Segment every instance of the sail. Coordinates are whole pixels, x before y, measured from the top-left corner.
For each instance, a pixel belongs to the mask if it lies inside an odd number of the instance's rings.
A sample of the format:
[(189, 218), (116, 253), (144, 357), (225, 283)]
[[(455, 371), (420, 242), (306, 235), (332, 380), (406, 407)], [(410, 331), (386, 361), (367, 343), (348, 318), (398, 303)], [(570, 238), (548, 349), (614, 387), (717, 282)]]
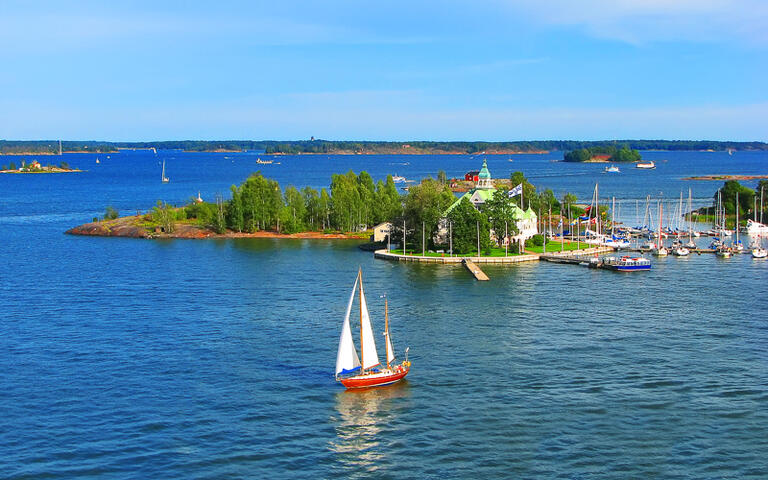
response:
[(367, 369), (380, 363), (378, 357), (372, 328), (366, 300), (364, 295), (362, 281), (360, 282), (361, 332), (361, 353), (363, 360), (363, 369)]
[(349, 371), (359, 367), (360, 363), (353, 341), (350, 325), (350, 315), (359, 276), (356, 280), (351, 293), (340, 337), (336, 366), (336, 374), (337, 376), (344, 371)]
[(387, 357), (387, 363), (391, 363), (395, 358), (395, 356), (391, 341), (391, 337), (388, 331), (384, 333), (386, 339)]

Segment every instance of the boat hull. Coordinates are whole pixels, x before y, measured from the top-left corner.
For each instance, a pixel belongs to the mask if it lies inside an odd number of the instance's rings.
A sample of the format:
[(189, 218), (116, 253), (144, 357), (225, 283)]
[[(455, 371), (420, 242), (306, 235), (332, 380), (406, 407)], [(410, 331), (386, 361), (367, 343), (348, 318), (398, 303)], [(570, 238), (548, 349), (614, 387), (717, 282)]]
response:
[(602, 268), (605, 268), (611, 270), (623, 272), (645, 271), (651, 269), (651, 265), (649, 264), (647, 265), (634, 265), (630, 266), (612, 265), (606, 265)]
[(361, 375), (350, 377), (342, 378), (339, 380), (342, 385), (348, 389), (369, 388), (389, 385), (397, 382), (401, 380), (409, 373), (410, 367), (393, 368), (392, 373), (379, 374), (377, 373)]

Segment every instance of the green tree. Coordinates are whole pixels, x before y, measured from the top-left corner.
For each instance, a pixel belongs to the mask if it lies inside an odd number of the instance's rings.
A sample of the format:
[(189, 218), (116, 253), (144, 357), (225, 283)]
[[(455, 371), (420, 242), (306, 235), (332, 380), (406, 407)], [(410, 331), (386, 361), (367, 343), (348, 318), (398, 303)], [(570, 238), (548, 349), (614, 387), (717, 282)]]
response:
[(463, 198), (459, 204), (451, 210), (447, 217), (451, 225), (453, 249), (454, 253), (477, 255), (478, 233), (478, 224), (479, 226), (479, 239), (481, 251), (486, 251), (490, 245), (490, 225), (487, 216), (483, 213), (477, 210), (467, 198)]
[(293, 186), (288, 186), (285, 191), (284, 196), (284, 206), (281, 210), (280, 221), (280, 231), (286, 233), (296, 233), (305, 230), (304, 218), (306, 213), (304, 198), (300, 192)]
[(283, 198), (278, 182), (263, 177), (261, 173), (257, 172), (249, 177), (240, 187), (241, 200), (243, 213), (243, 222), (245, 230), (251, 232), (258, 230), (265, 230), (276, 227), (279, 212), (283, 205)]
[(17, 164), (16, 166), (15, 162), (11, 161), (9, 165), (9, 169), (12, 170), (17, 170)]
[(173, 207), (158, 199), (157, 204), (153, 209), (151, 216), (152, 220), (161, 227), (162, 231), (166, 233), (173, 233), (175, 229), (175, 212)]
[(360, 200), (360, 204), (359, 223), (365, 226), (366, 228), (373, 223), (375, 194), (375, 186), (372, 178), (366, 171), (361, 171), (358, 177), (358, 188)]
[(332, 205), (331, 214), (331, 219), (333, 226), (340, 230), (351, 232), (356, 230), (361, 221), (361, 201), (357, 178), (353, 171), (349, 171), (346, 175), (342, 175), (336, 174), (332, 176), (331, 185), (331, 201)]
[[(742, 186), (737, 180), (730, 180), (725, 182), (722, 188), (717, 191), (721, 193), (723, 206), (727, 214), (735, 214), (736, 210), (736, 197), (738, 192), (739, 200), (739, 210), (742, 218), (752, 209), (755, 196), (755, 191), (745, 186)], [(717, 201), (718, 193), (716, 192), (714, 196), (715, 203)]]
[(224, 202), (221, 195), (216, 195), (216, 204), (213, 213), (210, 227), (217, 233), (221, 234), (226, 232), (226, 226), (225, 207)]
[[(517, 171), (510, 174), (511, 188), (514, 188), (523, 183), (523, 201), (524, 205), (519, 205), (522, 209), (526, 210), (530, 207), (537, 211), (538, 205), (538, 197), (536, 193), (536, 187), (527, 180), (522, 172)], [(521, 197), (517, 196), (512, 199), (517, 203), (519, 203)]]
[(320, 199), (318, 191), (308, 186), (307, 186), (302, 189), (302, 195), (304, 202), (304, 211), (305, 211), (303, 220), (305, 224), (310, 230), (315, 231), (321, 227), (322, 221), (322, 213), (320, 203)]
[(560, 202), (556, 198), (552, 190), (550, 189), (545, 189), (539, 196), (539, 202), (542, 212), (549, 212), (551, 208), (552, 214), (560, 212)]
[(441, 184), (434, 179), (428, 178), (418, 185), (412, 187), (405, 198), (404, 213), (407, 223), (420, 231), (423, 223), (426, 230), (426, 237), (429, 241), (431, 246), (435, 244), (431, 241), (437, 232), (439, 221), (450, 206), (455, 202), (456, 198), (447, 186)]
[(232, 184), (231, 188), (232, 198), (227, 204), (225, 210), (226, 223), (229, 228), (234, 231), (242, 232), (245, 225), (245, 220), (241, 189)]
[(445, 171), (443, 170), (439, 170), (437, 174), (437, 180), (443, 185), (447, 183), (447, 175)]
[(322, 221), (322, 230), (331, 229), (331, 220), (330, 222), (332, 207), (332, 201), (330, 196), (325, 188), (322, 188), (320, 193), (319, 202), (319, 207), (321, 215)]
[(483, 205), (483, 211), (487, 216), (497, 242), (501, 246), (503, 243), (505, 232), (510, 236), (514, 236), (518, 231), (514, 215), (516, 206), (508, 196), (507, 190), (497, 190), (492, 197)]
[(118, 218), (119, 217), (119, 213), (115, 208), (111, 206), (107, 206), (105, 212), (104, 219), (107, 220), (113, 220)]

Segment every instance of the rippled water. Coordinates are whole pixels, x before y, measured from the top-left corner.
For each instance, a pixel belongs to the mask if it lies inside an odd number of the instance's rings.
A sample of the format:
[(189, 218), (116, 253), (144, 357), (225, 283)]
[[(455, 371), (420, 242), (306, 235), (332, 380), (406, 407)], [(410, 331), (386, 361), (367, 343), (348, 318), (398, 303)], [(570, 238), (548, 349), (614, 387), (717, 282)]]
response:
[[(65, 236), (63, 230), (100, 213), (107, 201), (119, 201), (121, 210), (148, 208), (162, 194), (187, 198), (194, 187), (208, 196), (242, 180), (246, 168), (227, 173), (209, 168), (226, 162), (213, 154), (172, 169), (169, 191), (136, 165), (154, 165), (155, 160), (135, 153), (105, 172), (52, 176), (0, 176), (2, 243), (0, 285), (0, 371), (0, 470), (3, 478), (445, 478), (766, 478), (768, 474), (768, 303), (765, 299), (768, 263), (744, 255), (725, 260), (710, 255), (657, 259), (651, 272), (624, 274), (547, 263), (485, 268), (492, 281), (476, 282), (461, 267), (397, 264), (376, 260), (347, 241), (261, 240), (150, 241)], [(408, 344), (413, 367), (407, 381), (385, 389), (347, 393), (332, 381), (340, 323), (358, 265), (362, 267), (376, 329), (381, 329), (382, 293), (389, 296), (393, 339), (399, 352)], [(665, 194), (674, 197), (685, 174), (654, 171)], [(628, 175), (625, 199), (642, 198), (641, 184)], [(312, 183), (315, 174), (293, 169), (298, 184)], [(584, 178), (583, 188), (588, 196), (595, 179)], [(708, 198), (717, 186), (698, 184)], [(537, 159), (541, 172), (554, 167)]]

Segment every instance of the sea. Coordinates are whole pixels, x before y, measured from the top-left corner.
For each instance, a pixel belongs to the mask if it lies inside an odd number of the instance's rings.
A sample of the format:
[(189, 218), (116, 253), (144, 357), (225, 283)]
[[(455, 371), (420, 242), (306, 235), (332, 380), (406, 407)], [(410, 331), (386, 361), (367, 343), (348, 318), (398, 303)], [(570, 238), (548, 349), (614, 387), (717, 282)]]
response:
[[(633, 225), (644, 213), (647, 197), (675, 206), (691, 189), (694, 207), (710, 204), (722, 182), (684, 180), (695, 174), (767, 174), (767, 152), (643, 152), (644, 159), (656, 161), (656, 170), (640, 170), (622, 164), (620, 174), (603, 174), (604, 164), (567, 164), (559, 152), (543, 155), (264, 156), (260, 153), (194, 153), (138, 150), (107, 154), (64, 154), (63, 159), (83, 173), (0, 176), (0, 477), (9, 479), (430, 478), (563, 478), (768, 479), (768, 262), (747, 255), (652, 258), (652, 271), (627, 274), (545, 262), (483, 267), (492, 280), (479, 283), (460, 266), (404, 264), (375, 259), (354, 241), (257, 239), (158, 240), (70, 236), (63, 232), (103, 214), (108, 205), (125, 214), (148, 211), (159, 200), (180, 205), (199, 195), (210, 202), (257, 171), (286, 185), (328, 187), (332, 173), (367, 170), (376, 181), (391, 173), (415, 180), (444, 170), (449, 177), (462, 177), (486, 160), (494, 178), (521, 171), (539, 188), (551, 188), (558, 197), (569, 191), (588, 204), (597, 182), (602, 203), (615, 198), (625, 222)], [(347, 299), (360, 267), (376, 331), (383, 330), (383, 294), (387, 294), (393, 343), (400, 360), (407, 346), (412, 368), (407, 380), (387, 388), (346, 392), (334, 379), (336, 352)], [(36, 157), (43, 163), (59, 163), (60, 157)], [(162, 160), (170, 183), (160, 182)], [(19, 162), (19, 157), (0, 157), (0, 163)]]

